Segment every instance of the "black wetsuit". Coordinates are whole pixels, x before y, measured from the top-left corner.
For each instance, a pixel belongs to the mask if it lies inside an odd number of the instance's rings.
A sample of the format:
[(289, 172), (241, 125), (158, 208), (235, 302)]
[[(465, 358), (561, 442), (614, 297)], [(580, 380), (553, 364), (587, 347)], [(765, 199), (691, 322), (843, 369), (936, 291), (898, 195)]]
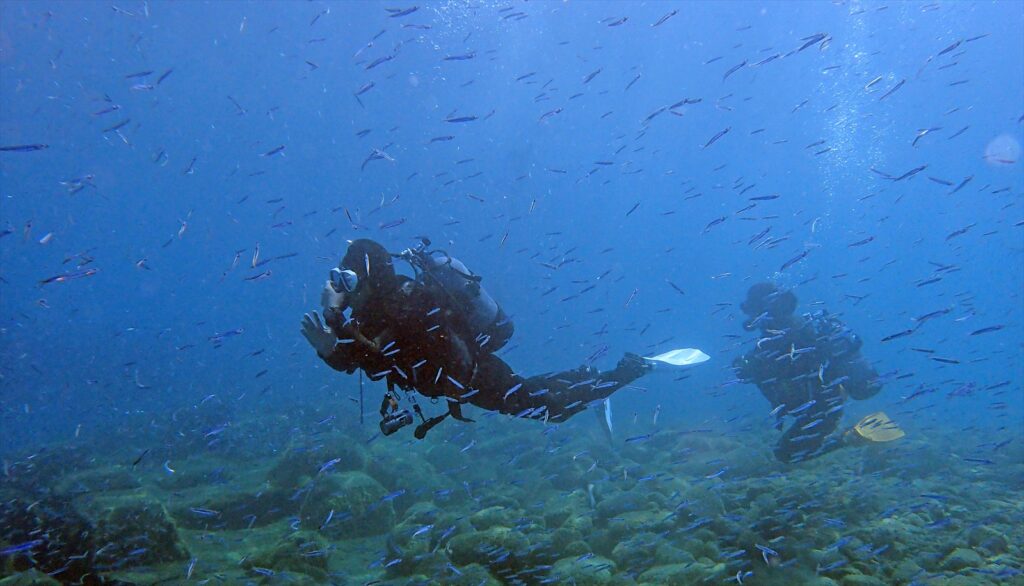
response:
[[(516, 374), (502, 359), (476, 345), (477, 333), (467, 331), (455, 308), (449, 307), (443, 295), (417, 281), (397, 275), (382, 286), (369, 301), (354, 309), (347, 324), (341, 312), (328, 312), (324, 318), (340, 340), (331, 354), (322, 358), (333, 368), (350, 374), (361, 368), (373, 380), (385, 379), (390, 385), (406, 390), (415, 390), (430, 398), (446, 398), (453, 415), (461, 417), (459, 405), (466, 403), (485, 409), (523, 417), (563, 421), (586, 408), (593, 401), (605, 398), (642, 375), (649, 369), (639, 357), (627, 355), (613, 371), (603, 373), (587, 368), (525, 378)], [(356, 331), (376, 343), (376, 348), (356, 341)]]
[(776, 457), (783, 462), (798, 461), (823, 454), (841, 445), (838, 441), (828, 440), (839, 424), (846, 398), (865, 399), (877, 393), (881, 387), (877, 373), (860, 354), (861, 340), (835, 318), (824, 313), (819, 313), (777, 320), (763, 330), (755, 348), (735, 361), (734, 365), (740, 378), (756, 385), (770, 402), (776, 417), (776, 429), (782, 429), (784, 417), (791, 416), (795, 421), (782, 435), (775, 450)]

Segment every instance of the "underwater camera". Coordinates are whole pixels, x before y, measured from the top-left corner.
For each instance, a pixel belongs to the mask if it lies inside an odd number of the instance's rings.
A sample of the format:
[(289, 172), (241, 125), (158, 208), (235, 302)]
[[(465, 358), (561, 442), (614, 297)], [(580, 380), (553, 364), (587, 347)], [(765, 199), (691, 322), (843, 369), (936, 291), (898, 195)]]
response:
[(404, 409), (385, 416), (380, 423), (380, 430), (385, 435), (390, 435), (413, 422), (413, 418), (408, 409)]

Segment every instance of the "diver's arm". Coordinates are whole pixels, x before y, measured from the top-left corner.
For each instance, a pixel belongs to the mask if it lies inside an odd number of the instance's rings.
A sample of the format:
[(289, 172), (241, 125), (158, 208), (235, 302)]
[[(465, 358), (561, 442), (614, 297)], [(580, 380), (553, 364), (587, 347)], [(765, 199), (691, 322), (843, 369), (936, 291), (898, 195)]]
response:
[(382, 360), (377, 346), (356, 331), (359, 337), (341, 338), (329, 353), (319, 356), (333, 369), (350, 374), (361, 368), (372, 374), (387, 369), (386, 363)]
[(353, 354), (351, 344), (336, 344), (332, 352), (325, 356), (321, 355), (321, 359), (330, 367), (341, 372), (352, 373), (359, 367), (356, 358)]
[(345, 320), (345, 316), (338, 311), (325, 312), (325, 319), (335, 339), (332, 347), (325, 352), (318, 348), (318, 355), (330, 366), (336, 370), (350, 374), (360, 367), (366, 367), (370, 358), (379, 354), (378, 346), (362, 334), (352, 320)]

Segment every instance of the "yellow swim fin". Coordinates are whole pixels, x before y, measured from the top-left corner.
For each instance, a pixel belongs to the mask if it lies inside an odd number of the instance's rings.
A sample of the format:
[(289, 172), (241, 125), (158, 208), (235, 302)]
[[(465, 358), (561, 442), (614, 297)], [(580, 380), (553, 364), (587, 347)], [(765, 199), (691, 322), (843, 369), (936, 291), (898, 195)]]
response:
[(853, 431), (862, 438), (872, 442), (887, 442), (896, 440), (905, 436), (905, 432), (883, 412), (877, 412), (866, 416), (853, 427)]

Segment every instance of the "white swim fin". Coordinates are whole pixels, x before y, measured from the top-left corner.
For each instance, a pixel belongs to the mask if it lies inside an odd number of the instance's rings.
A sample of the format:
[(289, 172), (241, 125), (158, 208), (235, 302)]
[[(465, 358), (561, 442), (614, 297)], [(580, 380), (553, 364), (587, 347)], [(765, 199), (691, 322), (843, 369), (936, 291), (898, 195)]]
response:
[(659, 362), (675, 366), (688, 366), (702, 363), (709, 360), (710, 356), (698, 349), (687, 348), (673, 350), (651, 357), (643, 357), (648, 361)]

